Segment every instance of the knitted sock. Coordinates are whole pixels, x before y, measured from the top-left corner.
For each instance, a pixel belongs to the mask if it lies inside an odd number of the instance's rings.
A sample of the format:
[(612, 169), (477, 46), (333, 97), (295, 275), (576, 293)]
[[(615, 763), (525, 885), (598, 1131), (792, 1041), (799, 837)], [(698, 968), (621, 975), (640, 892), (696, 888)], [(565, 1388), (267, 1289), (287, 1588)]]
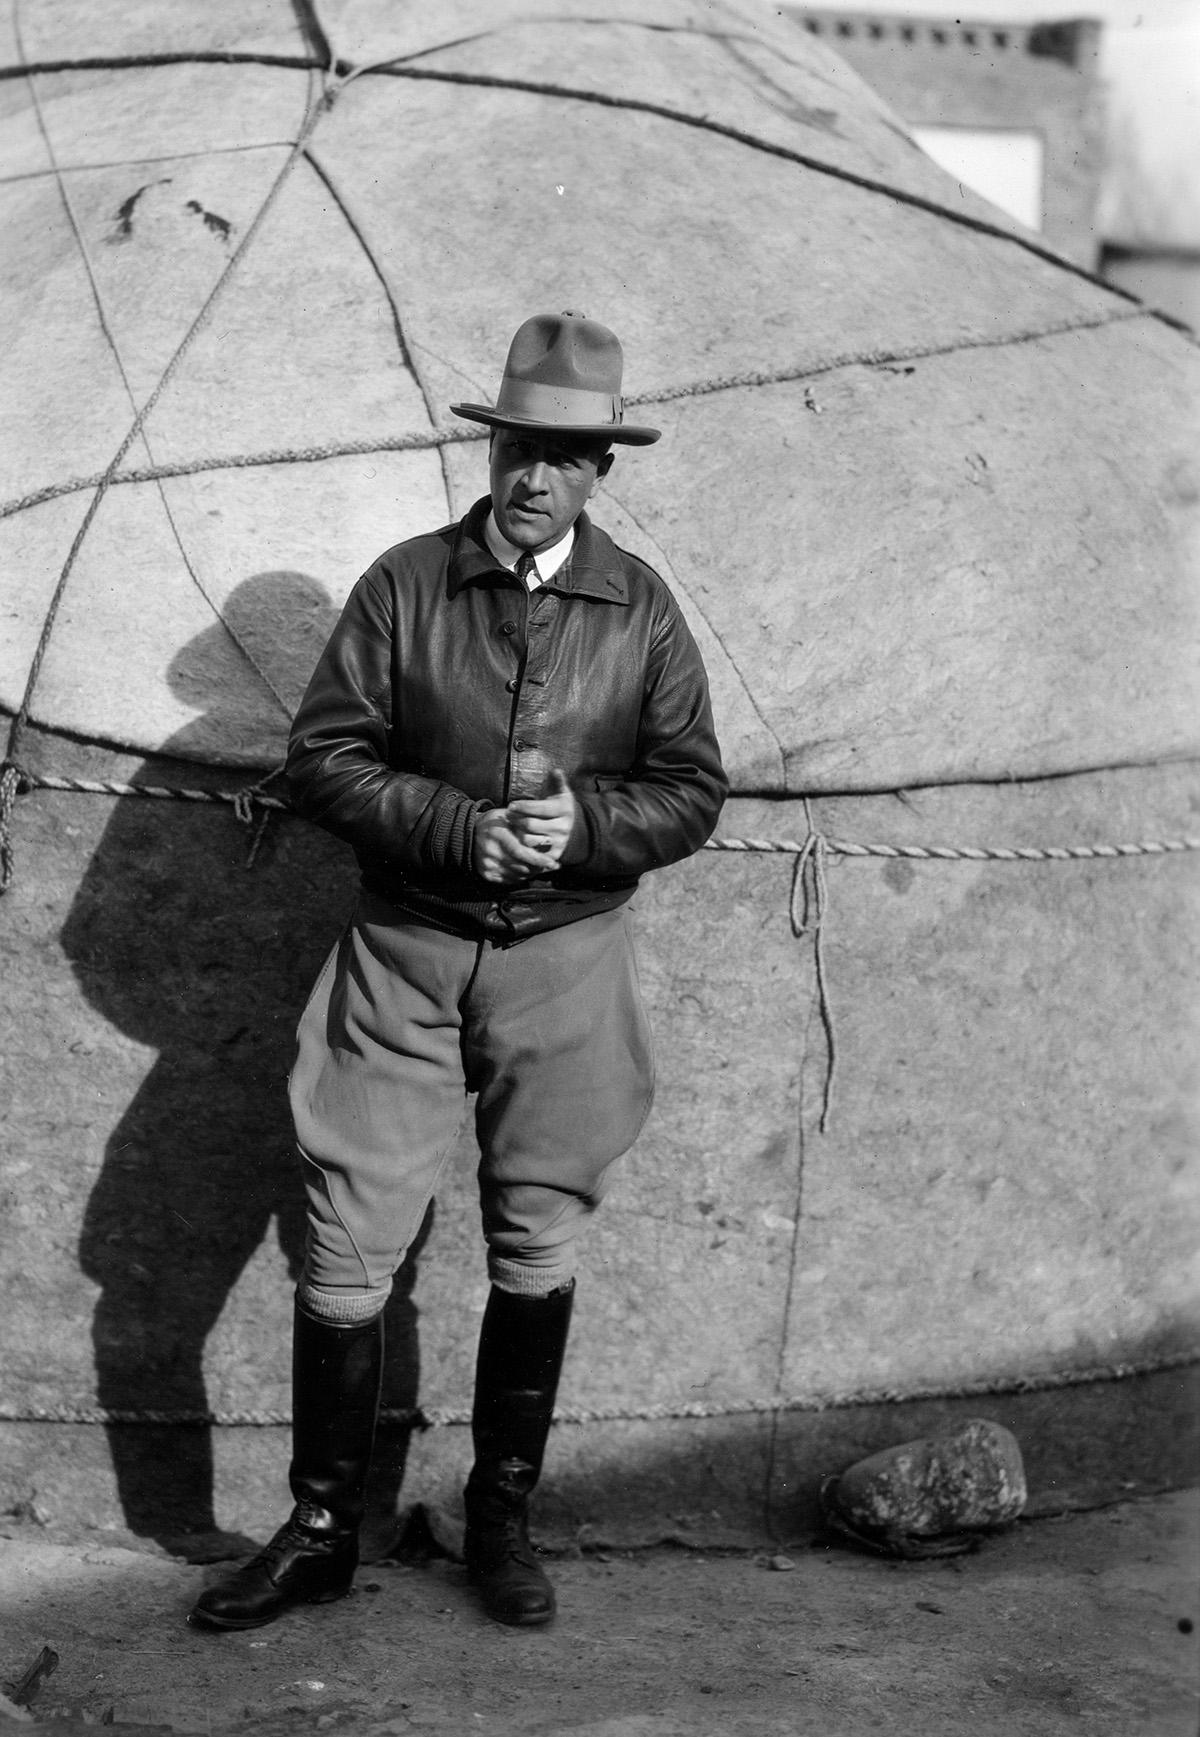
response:
[(367, 1322), (382, 1312), (390, 1295), (391, 1284), (380, 1290), (323, 1290), (304, 1281), (297, 1287), (297, 1297), (301, 1306), (308, 1314), (329, 1325), (353, 1326)]
[(499, 1289), (515, 1295), (536, 1298), (545, 1297), (568, 1286), (573, 1278), (573, 1267), (569, 1265), (532, 1266), (503, 1257), (488, 1254), (488, 1272), (491, 1282)]

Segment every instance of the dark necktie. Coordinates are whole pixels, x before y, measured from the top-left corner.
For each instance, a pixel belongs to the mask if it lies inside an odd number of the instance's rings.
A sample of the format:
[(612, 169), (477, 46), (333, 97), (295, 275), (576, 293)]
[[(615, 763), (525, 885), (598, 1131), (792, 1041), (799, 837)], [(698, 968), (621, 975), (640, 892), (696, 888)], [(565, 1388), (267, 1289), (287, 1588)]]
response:
[(531, 573), (537, 578), (535, 557), (529, 553), (525, 553), (520, 556), (516, 565), (515, 572), (519, 581), (529, 588), (529, 577)]

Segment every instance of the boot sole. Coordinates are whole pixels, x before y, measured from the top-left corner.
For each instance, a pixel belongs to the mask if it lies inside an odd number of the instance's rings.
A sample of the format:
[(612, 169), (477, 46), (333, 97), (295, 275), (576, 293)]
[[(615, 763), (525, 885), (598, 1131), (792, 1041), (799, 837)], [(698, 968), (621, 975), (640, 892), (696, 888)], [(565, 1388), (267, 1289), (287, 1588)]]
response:
[(278, 1609), (267, 1615), (246, 1619), (219, 1616), (203, 1610), (195, 1609), (188, 1613), (187, 1622), (191, 1626), (222, 1631), (241, 1631), (266, 1626), (279, 1619), (290, 1611), (305, 1605), (319, 1605), (337, 1601), (349, 1595), (352, 1586), (343, 1589), (326, 1591), (315, 1595), (290, 1600)]
[(554, 1621), (556, 1612), (552, 1610), (543, 1612), (508, 1614), (501, 1614), (495, 1611), (487, 1610), (485, 1605), (486, 1614), (506, 1626), (525, 1627), (534, 1627), (547, 1626)]
[(527, 1611), (515, 1610), (511, 1611), (488, 1601), (482, 1594), (482, 1590), (475, 1585), (483, 1612), (493, 1620), (506, 1626), (523, 1627), (535, 1627), (549, 1625), (555, 1618), (558, 1609), (554, 1603), (542, 1610)]

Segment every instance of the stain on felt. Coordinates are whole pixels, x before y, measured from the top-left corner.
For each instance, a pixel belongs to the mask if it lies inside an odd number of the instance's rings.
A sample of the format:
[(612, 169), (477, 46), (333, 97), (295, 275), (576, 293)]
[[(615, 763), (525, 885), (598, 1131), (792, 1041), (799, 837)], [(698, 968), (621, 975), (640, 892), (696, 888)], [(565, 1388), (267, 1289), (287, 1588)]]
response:
[(166, 177), (144, 184), (136, 189), (118, 208), (115, 217), (115, 230), (108, 238), (111, 244), (120, 244), (132, 238), (134, 214), (138, 204), (144, 195), (151, 187), (170, 184), (171, 177)]
[(195, 199), (187, 201), (186, 209), (199, 216), (209, 230), (223, 240), (228, 240), (232, 230), (231, 223), (218, 215), (208, 211)]

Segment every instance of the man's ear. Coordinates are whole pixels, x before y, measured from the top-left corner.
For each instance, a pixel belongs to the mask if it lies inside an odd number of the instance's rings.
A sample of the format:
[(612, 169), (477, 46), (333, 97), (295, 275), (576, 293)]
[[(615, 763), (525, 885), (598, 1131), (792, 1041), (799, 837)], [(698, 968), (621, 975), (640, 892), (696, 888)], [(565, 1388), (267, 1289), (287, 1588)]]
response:
[(592, 500), (598, 492), (612, 465), (613, 454), (610, 452), (605, 454), (603, 458), (598, 461), (596, 475), (587, 493), (587, 500)]

